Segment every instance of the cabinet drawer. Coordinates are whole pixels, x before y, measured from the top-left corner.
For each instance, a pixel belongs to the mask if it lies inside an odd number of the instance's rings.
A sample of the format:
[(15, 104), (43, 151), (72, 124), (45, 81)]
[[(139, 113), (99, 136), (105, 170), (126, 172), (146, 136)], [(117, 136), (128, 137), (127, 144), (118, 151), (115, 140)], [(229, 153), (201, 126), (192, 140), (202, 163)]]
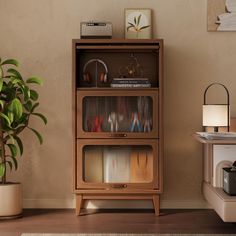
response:
[(116, 140), (112, 139), (98, 140), (89, 139), (85, 140), (81, 139), (77, 139), (76, 171), (76, 189), (110, 189), (116, 190), (123, 189), (121, 190), (132, 189), (159, 189), (159, 167), (160, 165), (158, 157), (158, 140), (142, 140), (144, 139), (136, 140)]
[(95, 90), (77, 90), (77, 138), (158, 138), (158, 89), (142, 90), (129, 89), (125, 90), (113, 89), (99, 89)]

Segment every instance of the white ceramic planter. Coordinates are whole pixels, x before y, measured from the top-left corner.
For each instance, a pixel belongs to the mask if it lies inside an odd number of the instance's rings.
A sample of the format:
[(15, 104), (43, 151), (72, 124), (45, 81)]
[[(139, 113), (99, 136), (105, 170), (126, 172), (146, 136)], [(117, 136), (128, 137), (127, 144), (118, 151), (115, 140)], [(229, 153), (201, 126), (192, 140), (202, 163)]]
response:
[(22, 185), (19, 183), (9, 183), (5, 185), (0, 185), (0, 217), (16, 217), (22, 214)]

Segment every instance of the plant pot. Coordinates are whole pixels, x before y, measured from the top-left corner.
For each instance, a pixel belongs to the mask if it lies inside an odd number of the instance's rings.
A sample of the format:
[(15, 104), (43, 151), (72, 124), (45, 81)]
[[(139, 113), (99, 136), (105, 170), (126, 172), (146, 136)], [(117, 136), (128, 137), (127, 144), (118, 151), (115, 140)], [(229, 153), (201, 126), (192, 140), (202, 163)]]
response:
[(9, 183), (2, 185), (1, 183), (0, 186), (0, 218), (11, 218), (18, 217), (21, 215), (22, 211), (22, 185), (19, 183)]

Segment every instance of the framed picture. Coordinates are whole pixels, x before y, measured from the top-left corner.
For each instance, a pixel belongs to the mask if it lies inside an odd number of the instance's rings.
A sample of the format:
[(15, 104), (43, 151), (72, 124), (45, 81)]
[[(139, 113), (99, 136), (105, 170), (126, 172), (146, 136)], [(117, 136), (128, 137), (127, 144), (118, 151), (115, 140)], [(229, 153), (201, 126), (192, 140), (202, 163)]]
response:
[(128, 39), (151, 39), (152, 37), (151, 13), (151, 9), (125, 9), (125, 38)]
[(236, 0), (208, 0), (208, 14), (207, 18), (208, 22), (207, 23), (207, 27), (208, 31), (236, 31)]

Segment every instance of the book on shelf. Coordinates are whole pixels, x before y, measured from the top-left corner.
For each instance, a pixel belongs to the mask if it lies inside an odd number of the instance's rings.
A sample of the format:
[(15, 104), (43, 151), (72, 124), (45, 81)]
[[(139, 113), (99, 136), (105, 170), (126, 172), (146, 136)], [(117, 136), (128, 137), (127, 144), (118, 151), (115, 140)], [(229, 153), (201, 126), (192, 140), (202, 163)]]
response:
[(111, 87), (151, 87), (151, 86), (150, 82), (148, 78), (113, 78), (111, 85)]
[(147, 78), (113, 78), (112, 83), (150, 83), (149, 79)]
[(111, 87), (116, 88), (150, 88), (151, 86), (150, 82), (149, 84), (113, 84), (112, 82)]

